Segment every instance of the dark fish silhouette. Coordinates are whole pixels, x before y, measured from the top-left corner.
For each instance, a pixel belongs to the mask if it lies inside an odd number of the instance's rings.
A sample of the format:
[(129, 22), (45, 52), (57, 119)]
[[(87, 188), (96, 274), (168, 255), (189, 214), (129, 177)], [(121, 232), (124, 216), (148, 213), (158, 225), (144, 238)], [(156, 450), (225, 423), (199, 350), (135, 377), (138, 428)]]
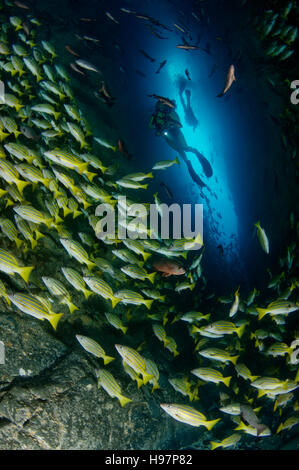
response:
[(153, 58), (143, 50), (141, 49), (139, 49), (139, 52), (145, 57), (152, 62), (154, 62), (157, 60)]
[(161, 62), (158, 69), (157, 68), (156, 74), (160, 73), (161, 69), (164, 67), (167, 62), (167, 60), (165, 60)]

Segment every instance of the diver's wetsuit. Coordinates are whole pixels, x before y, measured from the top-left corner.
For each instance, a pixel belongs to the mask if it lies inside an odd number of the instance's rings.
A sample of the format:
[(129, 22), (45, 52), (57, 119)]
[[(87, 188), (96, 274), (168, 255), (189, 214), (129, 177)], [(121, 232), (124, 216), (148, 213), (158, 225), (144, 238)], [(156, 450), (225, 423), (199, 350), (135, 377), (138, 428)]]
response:
[(156, 135), (162, 135), (163, 137), (170, 146), (177, 151), (186, 164), (191, 177), (196, 184), (202, 188), (207, 186), (201, 179), (194, 170), (189, 160), (187, 159), (186, 152), (191, 152), (195, 154), (202, 167), (204, 172), (207, 177), (211, 177), (213, 173), (211, 165), (205, 157), (196, 149), (188, 146), (180, 129), (182, 127), (177, 114), (172, 108), (160, 102), (157, 102), (155, 111), (150, 122), (150, 128), (156, 128)]

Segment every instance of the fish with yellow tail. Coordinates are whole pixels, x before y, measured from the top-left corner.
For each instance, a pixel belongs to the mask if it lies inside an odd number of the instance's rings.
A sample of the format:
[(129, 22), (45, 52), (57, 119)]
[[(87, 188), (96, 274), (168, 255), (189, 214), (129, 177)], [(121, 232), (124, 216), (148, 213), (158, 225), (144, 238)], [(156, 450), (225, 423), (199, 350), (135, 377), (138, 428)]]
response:
[(115, 346), (118, 352), (121, 356), (125, 363), (129, 365), (137, 374), (142, 375), (143, 381), (144, 384), (148, 383), (152, 378), (153, 380), (154, 375), (148, 372), (146, 363), (144, 359), (137, 351), (132, 348), (122, 345), (116, 344)]
[(242, 436), (242, 435), (238, 433), (235, 433), (230, 436), (226, 438), (219, 442), (212, 441), (210, 442), (211, 448), (211, 450), (213, 450), (220, 447), (222, 448), (235, 447), (237, 443), (238, 443)]
[(114, 397), (118, 399), (122, 407), (131, 402), (133, 401), (123, 395), (122, 394), (121, 388), (120, 386), (115, 379), (111, 373), (104, 369), (99, 369), (96, 371), (96, 375), (98, 380), (98, 388), (102, 387), (111, 397)]
[(227, 75), (226, 80), (225, 86), (223, 90), (217, 97), (223, 97), (231, 87), (234, 81), (236, 81), (235, 74), (235, 70), (234, 65), (230, 65)]
[(82, 347), (88, 352), (95, 356), (95, 357), (102, 358), (104, 362), (105, 366), (116, 358), (111, 357), (107, 355), (106, 354), (103, 348), (94, 340), (93, 339), (86, 336), (80, 335), (76, 335), (76, 338)]
[(195, 427), (204, 426), (210, 431), (220, 420), (220, 418), (213, 420), (209, 420), (201, 413), (195, 409), (187, 405), (171, 404), (160, 404), (162, 409), (176, 420)]
[(261, 226), (259, 221), (255, 223), (255, 227), (257, 228), (257, 236), (260, 244), (263, 250), (268, 254), (269, 254), (269, 241), (264, 229)]
[(8, 297), (12, 303), (18, 307), (22, 312), (32, 316), (41, 320), (47, 320), (51, 323), (52, 327), (56, 330), (57, 329), (57, 325), (60, 319), (63, 315), (63, 313), (58, 313), (58, 314), (48, 310), (45, 305), (45, 303), (42, 303), (39, 299), (27, 294), (23, 294), (19, 293), (21, 294), (17, 294), (9, 295)]
[(239, 286), (235, 293), (235, 297), (234, 302), (231, 308), (229, 313), (229, 317), (233, 317), (237, 312), (239, 308), (239, 291), (240, 287)]

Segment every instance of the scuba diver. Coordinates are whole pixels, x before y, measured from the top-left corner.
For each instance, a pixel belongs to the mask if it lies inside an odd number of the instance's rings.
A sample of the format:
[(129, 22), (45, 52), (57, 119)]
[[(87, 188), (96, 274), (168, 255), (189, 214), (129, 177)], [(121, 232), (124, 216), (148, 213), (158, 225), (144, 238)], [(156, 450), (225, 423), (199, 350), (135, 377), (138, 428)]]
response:
[(163, 137), (170, 147), (177, 151), (186, 164), (190, 175), (194, 182), (201, 188), (205, 187), (208, 188), (206, 184), (201, 179), (194, 170), (190, 162), (187, 157), (186, 152), (191, 152), (195, 154), (202, 167), (204, 172), (207, 177), (211, 177), (213, 173), (211, 165), (205, 157), (196, 149), (188, 146), (183, 134), (180, 129), (182, 125), (180, 122), (178, 114), (174, 110), (176, 106), (175, 101), (164, 98), (157, 95), (151, 95), (157, 99), (157, 101), (154, 112), (151, 117), (149, 127), (155, 130), (156, 135)]

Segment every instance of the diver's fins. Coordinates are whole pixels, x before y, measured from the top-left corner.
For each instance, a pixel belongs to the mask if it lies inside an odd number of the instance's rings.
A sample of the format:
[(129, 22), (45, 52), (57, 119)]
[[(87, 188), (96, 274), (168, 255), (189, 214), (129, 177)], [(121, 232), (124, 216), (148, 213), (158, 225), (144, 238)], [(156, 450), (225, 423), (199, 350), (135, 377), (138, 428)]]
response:
[(189, 147), (184, 151), (186, 151), (194, 153), (197, 157), (202, 166), (204, 172), (207, 177), (211, 177), (213, 175), (213, 171), (211, 166), (208, 160), (196, 149)]

